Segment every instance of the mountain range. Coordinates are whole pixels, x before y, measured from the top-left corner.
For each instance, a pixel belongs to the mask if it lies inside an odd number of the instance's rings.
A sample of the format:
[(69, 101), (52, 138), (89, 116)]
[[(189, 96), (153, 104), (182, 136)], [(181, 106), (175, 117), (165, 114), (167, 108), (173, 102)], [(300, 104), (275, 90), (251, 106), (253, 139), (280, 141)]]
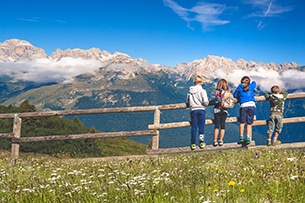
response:
[[(81, 109), (134, 106), (158, 105), (184, 102), (188, 87), (193, 84), (192, 79), (197, 74), (204, 76), (205, 80), (204, 86), (211, 99), (215, 84), (219, 78), (223, 77), (227, 79), (232, 90), (238, 85), (240, 78), (246, 74), (258, 82), (257, 95), (269, 90), (272, 84), (278, 83), (289, 92), (304, 91), (305, 85), (301, 83), (296, 83), (296, 77), (304, 74), (304, 67), (292, 62), (279, 64), (248, 61), (239, 59), (235, 62), (228, 58), (217, 56), (209, 56), (189, 62), (179, 64), (174, 67), (165, 66), (158, 64), (151, 64), (142, 58), (133, 58), (124, 53), (116, 52), (112, 54), (107, 51), (94, 48), (87, 50), (77, 49), (57, 50), (48, 56), (42, 48), (35, 47), (28, 41), (16, 39), (9, 39), (0, 44), (0, 102), (4, 105), (19, 105), (22, 101), (27, 100), (41, 111), (69, 109)], [(97, 129), (103, 131), (114, 131), (147, 129), (147, 125), (153, 122), (153, 113), (124, 113), (120, 114), (78, 116), (80, 120), (89, 127), (93, 126)], [(161, 130), (160, 147), (173, 147), (189, 145), (189, 128), (185, 129)], [(162, 115), (161, 122), (185, 121), (189, 119), (189, 109), (161, 113)], [(288, 106), (298, 106), (303, 111), (288, 109), (287, 116), (304, 115), (304, 102), (300, 100), (290, 100)], [(237, 124), (228, 124), (226, 142), (236, 140), (236, 134), (238, 130)], [(266, 135), (264, 127), (257, 127), (254, 136), (259, 144), (264, 144)], [(303, 140), (302, 136), (291, 136), (291, 133), (287, 127), (287, 132), (283, 132), (283, 141), (298, 141)], [(266, 119), (269, 112), (264, 110), (257, 113), (258, 118)], [(151, 138), (131, 138), (144, 143), (149, 143)], [(210, 134), (212, 140), (213, 126), (207, 126), (206, 134)], [(213, 109), (208, 107), (207, 118), (213, 118)], [(268, 109), (267, 103), (262, 102), (257, 108)], [(229, 114), (238, 115), (238, 107), (235, 107)], [(298, 129), (305, 130), (302, 125), (298, 123)]]

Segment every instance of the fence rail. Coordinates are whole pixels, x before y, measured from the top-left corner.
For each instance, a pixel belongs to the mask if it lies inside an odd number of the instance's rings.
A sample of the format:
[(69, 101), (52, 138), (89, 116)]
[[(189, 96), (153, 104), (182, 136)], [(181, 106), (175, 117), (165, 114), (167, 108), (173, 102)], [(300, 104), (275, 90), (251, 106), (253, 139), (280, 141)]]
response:
[[(191, 123), (187, 121), (170, 123), (160, 123), (161, 111), (170, 110), (183, 109), (187, 108), (186, 103), (180, 103), (176, 104), (171, 104), (155, 106), (143, 106), (129, 107), (107, 108), (90, 109), (80, 110), (70, 110), (50, 111), (36, 112), (14, 113), (0, 114), (0, 119), (13, 118), (13, 133), (4, 133), (0, 134), (0, 138), (9, 138), (12, 140), (11, 157), (18, 160), (20, 143), (31, 142), (37, 142), (61, 140), (89, 139), (94, 139), (114, 137), (143, 136), (152, 136), (152, 147), (151, 151), (155, 152), (159, 150), (159, 130), (163, 129), (174, 128), (189, 127)], [(148, 130), (133, 131), (111, 132), (82, 134), (60, 135), (44, 136), (26, 137), (20, 137), (21, 131), (22, 118), (35, 117), (61, 116), (74, 115), (96, 114), (138, 112), (148, 112), (150, 111), (154, 111), (153, 125), (148, 125)], [(305, 115), (304, 117), (284, 118), (282, 123), (292, 123), (305, 122)], [(288, 94), (287, 99), (305, 98), (305, 93), (296, 93), (294, 94)], [(256, 126), (267, 125), (267, 120), (255, 120), (253, 125)], [(238, 122), (238, 117), (229, 117), (225, 122)], [(265, 96), (256, 96), (255, 99), (258, 102), (265, 101)], [(206, 119), (206, 125), (213, 124), (213, 120), (209, 119)], [(171, 151), (179, 151), (179, 149), (177, 148)], [(166, 149), (165, 151), (170, 151), (170, 149)]]

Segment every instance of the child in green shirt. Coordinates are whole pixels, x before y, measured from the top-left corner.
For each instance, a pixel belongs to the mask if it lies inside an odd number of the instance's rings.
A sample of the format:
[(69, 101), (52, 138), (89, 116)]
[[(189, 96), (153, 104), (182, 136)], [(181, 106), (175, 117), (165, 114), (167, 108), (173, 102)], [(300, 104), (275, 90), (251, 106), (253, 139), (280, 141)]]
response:
[(270, 106), (270, 114), (268, 122), (268, 129), (267, 131), (268, 135), (267, 142), (267, 146), (271, 146), (271, 140), (274, 129), (275, 127), (276, 131), (274, 134), (272, 145), (278, 145), (282, 143), (278, 139), (278, 137), (281, 132), (283, 127), (283, 123), (282, 121), (283, 119), (284, 103), (287, 97), (287, 93), (286, 92), (282, 92), (279, 86), (275, 85), (271, 88), (271, 94), (270, 94), (266, 92), (265, 95), (266, 100), (269, 100)]

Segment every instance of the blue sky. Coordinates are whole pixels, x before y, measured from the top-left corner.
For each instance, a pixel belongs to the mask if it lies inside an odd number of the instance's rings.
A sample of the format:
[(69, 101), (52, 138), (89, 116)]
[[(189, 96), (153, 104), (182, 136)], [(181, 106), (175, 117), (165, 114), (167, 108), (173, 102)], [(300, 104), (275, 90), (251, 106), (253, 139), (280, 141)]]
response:
[(241, 58), (248, 61), (281, 63), (286, 62), (295, 62), (301, 65), (305, 65), (305, 17), (303, 13), (305, 9), (305, 3), (301, 0), (220, 0), (208, 1), (186, 0), (106, 0), (66, 1), (58, 0), (46, 1), (0, 0), (0, 42), (15, 38), (25, 40), (42, 49), (49, 55), (58, 48), (63, 50), (76, 48), (87, 49), (94, 47), (113, 53), (117, 51), (127, 54), (134, 58), (143, 58), (149, 62), (173, 67), (180, 63), (190, 62), (197, 59), (201, 59), (208, 55), (222, 56), (234, 60)]

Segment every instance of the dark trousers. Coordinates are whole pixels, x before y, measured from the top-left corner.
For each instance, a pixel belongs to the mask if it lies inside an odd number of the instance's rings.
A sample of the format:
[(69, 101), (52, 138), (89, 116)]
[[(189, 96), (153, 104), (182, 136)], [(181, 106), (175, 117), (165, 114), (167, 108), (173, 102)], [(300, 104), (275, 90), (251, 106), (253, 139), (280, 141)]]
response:
[(199, 134), (204, 135), (205, 121), (206, 111), (204, 110), (194, 110), (190, 112), (191, 118), (191, 144), (196, 144), (196, 137), (198, 136), (197, 131), (198, 128), (199, 130)]

